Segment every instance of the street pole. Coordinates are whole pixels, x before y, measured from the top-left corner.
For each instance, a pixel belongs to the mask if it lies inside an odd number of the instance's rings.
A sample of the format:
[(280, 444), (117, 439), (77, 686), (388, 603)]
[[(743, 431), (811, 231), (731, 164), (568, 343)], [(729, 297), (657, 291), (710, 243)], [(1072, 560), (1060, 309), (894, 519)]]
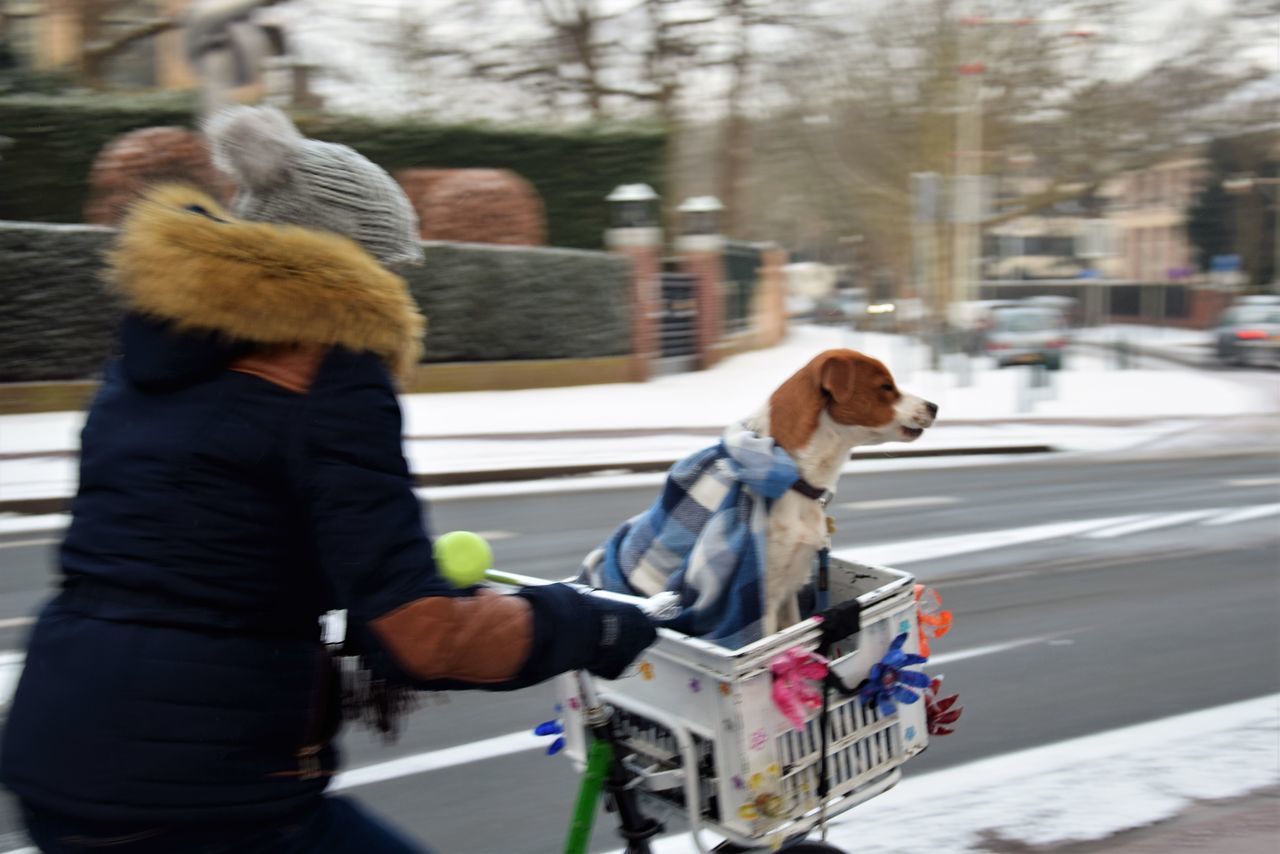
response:
[(982, 169), (982, 77), (985, 67), (974, 55), (976, 39), (971, 36), (981, 24), (977, 19), (961, 20), (960, 46), (962, 63), (958, 70), (956, 118), (956, 150), (954, 154), (953, 197), (953, 248), (951, 301), (968, 301), (976, 299), (976, 269), (980, 248), (975, 246), (980, 216), (980, 184)]
[(1272, 293), (1280, 294), (1280, 165), (1277, 165), (1277, 178), (1268, 180), (1267, 183), (1272, 184), (1273, 191), (1273, 214), (1274, 224), (1273, 247), (1273, 266), (1272, 277), (1270, 286)]

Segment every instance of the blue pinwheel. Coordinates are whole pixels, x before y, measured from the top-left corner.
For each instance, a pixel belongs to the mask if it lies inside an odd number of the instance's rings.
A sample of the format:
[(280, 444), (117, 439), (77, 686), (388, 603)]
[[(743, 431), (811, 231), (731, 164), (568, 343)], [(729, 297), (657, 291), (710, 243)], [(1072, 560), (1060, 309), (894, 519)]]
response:
[(923, 656), (904, 652), (902, 648), (908, 637), (907, 633), (901, 633), (894, 639), (882, 660), (874, 665), (867, 680), (860, 686), (859, 695), (864, 705), (876, 708), (881, 714), (888, 715), (897, 712), (896, 701), (911, 705), (920, 699), (920, 695), (913, 690), (928, 688), (929, 677), (922, 672), (904, 669), (911, 665), (924, 663), (927, 659)]

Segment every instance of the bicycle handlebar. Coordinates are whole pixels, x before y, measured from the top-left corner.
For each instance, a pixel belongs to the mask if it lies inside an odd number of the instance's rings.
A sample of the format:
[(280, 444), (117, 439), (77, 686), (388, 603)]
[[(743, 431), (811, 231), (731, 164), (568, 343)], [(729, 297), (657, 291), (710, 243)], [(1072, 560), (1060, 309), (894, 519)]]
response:
[(679, 594), (668, 592), (663, 592), (647, 598), (597, 589), (576, 582), (556, 581), (490, 569), (485, 572), (486, 579), (492, 582), (512, 587), (538, 586), (556, 583), (565, 584), (585, 594), (634, 605), (641, 609), (651, 620), (662, 621), (675, 616), (680, 611)]

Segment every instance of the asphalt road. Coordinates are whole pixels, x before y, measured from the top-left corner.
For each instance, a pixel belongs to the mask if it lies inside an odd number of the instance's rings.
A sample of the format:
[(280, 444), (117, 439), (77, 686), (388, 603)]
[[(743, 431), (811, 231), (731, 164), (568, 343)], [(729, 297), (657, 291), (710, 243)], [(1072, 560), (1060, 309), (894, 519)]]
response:
[[(936, 644), (936, 653), (952, 656), (944, 666), (949, 689), (960, 692), (966, 709), (960, 730), (911, 764), (910, 774), (1280, 690), (1280, 512), (1280, 468), (1276, 445), (1239, 451), (1205, 446), (1150, 455), (1035, 457), (1021, 462), (858, 472), (844, 476), (834, 508), (837, 548), (863, 550), (935, 584), (956, 616), (956, 629)], [(354, 795), (442, 852), (550, 852), (559, 850), (577, 781), (568, 762), (528, 750), (350, 789)], [(433, 531), (463, 528), (490, 533), (499, 567), (550, 578), (566, 576), (614, 524), (649, 504), (656, 489), (645, 487), (440, 501), (429, 510)], [(526, 729), (552, 716), (551, 690), (541, 687), (513, 694), (460, 693), (428, 699), (393, 746), (354, 732), (346, 740), (348, 768), (474, 743)], [(21, 650), (24, 617), (47, 595), (56, 532), (0, 537), (0, 650)], [(0, 818), (0, 853), (17, 845), (12, 820)], [(599, 851), (615, 847), (606, 816), (595, 836)]]

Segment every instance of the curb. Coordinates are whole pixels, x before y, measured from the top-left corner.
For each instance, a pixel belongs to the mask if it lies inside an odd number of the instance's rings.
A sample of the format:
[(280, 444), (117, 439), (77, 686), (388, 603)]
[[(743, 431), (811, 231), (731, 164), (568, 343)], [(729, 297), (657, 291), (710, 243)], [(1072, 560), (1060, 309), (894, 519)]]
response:
[[(667, 471), (677, 460), (550, 466), (418, 474), (412, 475), (416, 487), (441, 487), (503, 482), (524, 482), (608, 473), (620, 474), (658, 473)], [(891, 453), (856, 453), (851, 455), (851, 462), (868, 460), (943, 457), (1042, 454), (1057, 452), (1057, 448), (1043, 444), (1022, 444), (971, 448), (901, 450)], [(66, 512), (72, 495), (24, 499), (0, 500), (0, 512), (24, 515), (40, 515)]]

